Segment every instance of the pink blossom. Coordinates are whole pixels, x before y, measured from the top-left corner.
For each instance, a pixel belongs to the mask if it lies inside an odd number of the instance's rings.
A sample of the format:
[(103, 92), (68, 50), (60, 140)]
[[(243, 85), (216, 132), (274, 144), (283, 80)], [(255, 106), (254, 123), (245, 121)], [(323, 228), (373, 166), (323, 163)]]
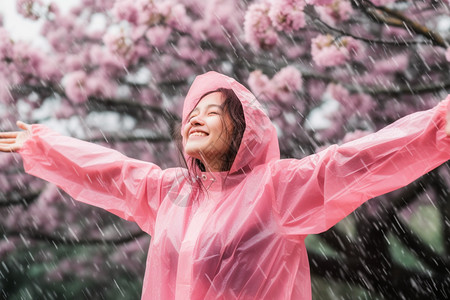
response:
[(249, 75), (248, 82), (250, 88), (256, 96), (257, 97), (262, 99), (260, 100), (268, 100), (266, 94), (265, 96), (265, 92), (267, 88), (270, 83), (270, 80), (267, 75), (266, 75), (260, 70), (254, 70), (256, 71), (252, 71)]
[(48, 12), (52, 14), (53, 14), (53, 18), (58, 15), (60, 14), (60, 10), (59, 5), (58, 7), (55, 3), (52, 3), (48, 4)]
[(327, 91), (333, 99), (345, 105), (350, 97), (350, 94), (348, 90), (341, 85), (332, 83), (327, 86)]
[(388, 4), (394, 3), (397, 0), (370, 0), (374, 5), (379, 6), (384, 6)]
[(11, 95), (9, 89), (10, 85), (9, 84), (7, 77), (2, 74), (0, 74), (0, 103), (9, 103), (14, 100)]
[(357, 113), (360, 115), (363, 115), (369, 112), (373, 107), (375, 103), (371, 97), (365, 94), (361, 93), (357, 93), (351, 94), (346, 88), (339, 84), (334, 84), (332, 83), (328, 85), (327, 90), (331, 97), (340, 103), (345, 111), (340, 113), (348, 116), (354, 115), (352, 114)]
[(273, 25), (277, 30), (290, 32), (296, 30), (305, 26), (306, 24), (304, 15), (303, 11), (305, 4), (303, 0), (275, 0), (277, 1), (272, 1), (270, 9), (268, 14), (271, 20)]
[[(216, 0), (212, 1), (205, 1), (204, 17), (202, 20), (204, 24), (204, 35), (206, 38), (210, 38), (219, 43), (228, 45), (230, 40), (230, 36), (240, 36), (242, 29), (242, 22), (245, 12), (245, 4), (241, 1), (231, 1), (229, 4), (225, 5), (223, 0)], [(198, 21), (196, 20), (192, 22)]]
[(250, 5), (245, 16), (244, 27), (245, 36), (245, 40), (255, 48), (258, 49), (269, 49), (276, 45), (278, 41), (278, 36), (274, 28), (273, 28), (271, 20), (268, 14), (270, 9), (270, 4), (266, 0), (265, 2), (255, 3)]
[(347, 54), (339, 49), (331, 35), (319, 35), (311, 40), (311, 51), (312, 57), (315, 63), (319, 66), (327, 67), (340, 65), (346, 62)]
[[(69, 72), (71, 72), (82, 68), (83, 64), (83, 60), (80, 55), (70, 55), (68, 53), (64, 59), (64, 64)], [(97, 48), (97, 46), (92, 48), (94, 49), (90, 50), (92, 51)]]
[(324, 92), (326, 88), (326, 84), (322, 81), (321, 80), (309, 79), (306, 83), (306, 89), (308, 94), (314, 99), (321, 99)]
[(293, 45), (293, 46), (286, 49), (285, 52), (286, 57), (293, 59), (297, 58), (306, 54), (309, 49), (306, 47), (298, 45)]
[(306, 3), (312, 5), (319, 5), (319, 6), (323, 5), (327, 5), (332, 4), (334, 0), (305, 0)]
[(349, 56), (348, 58), (359, 59), (363, 56), (365, 52), (365, 48), (363, 44), (359, 41), (351, 37), (344, 37), (339, 40), (341, 47), (341, 51), (347, 51)]
[(103, 41), (110, 52), (126, 60), (128, 60), (132, 57), (134, 53), (133, 54), (134, 47), (132, 39), (128, 36), (126, 34), (123, 29), (119, 32), (110, 31), (103, 37)]
[(155, 47), (161, 47), (165, 45), (170, 36), (173, 30), (169, 27), (161, 26), (155, 26), (148, 29), (145, 35), (151, 45)]
[(381, 74), (379, 73), (386, 74), (398, 72), (404, 72), (407, 68), (409, 63), (409, 59), (407, 55), (405, 54), (401, 54), (399, 55), (393, 56), (383, 60), (376, 61), (374, 64), (373, 71), (376, 73)]
[(354, 12), (352, 8), (351, 3), (347, 0), (334, 0), (332, 4), (321, 6), (316, 6), (315, 9), (323, 21), (331, 25), (335, 25), (337, 23), (348, 20), (351, 15)]
[(274, 85), (279, 92), (291, 94), (292, 92), (299, 91), (302, 89), (303, 80), (300, 71), (296, 68), (292, 66), (288, 66), (283, 68), (277, 73), (273, 76), (272, 81)]
[(386, 25), (382, 27), (382, 28), (383, 31), (382, 36), (386, 37), (390, 37), (396, 39), (404, 40), (411, 39), (411, 35), (410, 34), (406, 29), (398, 27), (387, 25)]
[(17, 0), (16, 5), (17, 12), (26, 18), (34, 20), (37, 20), (42, 14), (42, 12), (44, 5), (41, 0)]
[(435, 47), (428, 45), (421, 45), (417, 47), (417, 52), (422, 61), (428, 65), (434, 65), (444, 63), (448, 61), (446, 51), (444, 48), (439, 47)]
[(137, 8), (138, 6), (139, 12), (139, 24), (150, 25), (156, 24), (160, 22), (162, 20), (162, 16), (159, 14), (158, 10), (154, 1), (142, 0), (137, 0), (139, 1), (135, 1)]
[(189, 30), (191, 22), (190, 18), (187, 16), (186, 9), (182, 4), (176, 2), (170, 1), (164, 1), (159, 3), (158, 8), (163, 16), (165, 17), (166, 24), (178, 30), (185, 31)]
[(96, 11), (106, 11), (112, 9), (113, 5), (114, 5), (114, 1), (108, 0), (82, 0), (80, 7), (88, 7), (93, 10)]
[(117, 87), (112, 80), (104, 75), (98, 73), (91, 74), (85, 81), (85, 89), (88, 96), (94, 96), (102, 98), (110, 98), (114, 96)]
[(0, 240), (0, 260), (3, 262), (8, 255), (8, 254), (14, 251), (19, 243), (15, 239), (10, 237), (8, 240), (2, 239), (4, 240)]
[(448, 47), (445, 53), (446, 60), (449, 62), (450, 62), (450, 47)]
[(134, 1), (126, 0), (120, 0), (115, 2), (112, 11), (113, 15), (119, 20), (124, 20), (136, 25), (138, 23), (139, 19), (139, 12), (135, 2)]
[[(178, 30), (185, 31), (189, 29), (191, 21), (186, 12), (186, 9), (184, 5), (179, 3), (176, 1), (157, 1), (139, 0), (135, 6), (138, 7), (140, 15), (139, 22), (140, 24), (144, 24), (148, 26), (155, 25), (159, 25), (163, 23)], [(129, 1), (132, 3), (134, 1)]]
[(42, 79), (46, 81), (58, 81), (62, 78), (63, 74), (62, 75), (61, 65), (59, 62), (57, 57), (46, 57), (45, 61), (39, 64), (39, 65), (37, 69), (37, 75)]
[(38, 76), (41, 65), (45, 63), (45, 57), (41, 50), (35, 49), (29, 44), (22, 42), (18, 42), (13, 45), (13, 60), (16, 67), (20, 68), (27, 73), (33, 75)]
[(9, 33), (4, 28), (0, 28), (0, 60), (7, 59), (11, 59), (13, 55), (13, 42), (9, 35)]
[(283, 103), (290, 103), (294, 101), (296, 97), (294, 93), (302, 89), (302, 77), (299, 70), (292, 66), (287, 66), (274, 75), (272, 79), (270, 79), (260, 70), (256, 70), (250, 73), (248, 80), (248, 83), (251, 89), (261, 100), (268, 101), (274, 100), (275, 101), (279, 101)]
[[(89, 49), (89, 55), (88, 53), (89, 63), (96, 64), (102, 68), (107, 70), (111, 72), (115, 72), (118, 70), (123, 68), (123, 61), (116, 55), (112, 54), (107, 48), (95, 45)], [(74, 65), (73, 71), (81, 68), (84, 60), (79, 57), (74, 57), (73, 60), (73, 67)], [(82, 64), (78, 67), (76, 67), (77, 64)]]
[(76, 114), (76, 111), (72, 105), (66, 100), (68, 99), (63, 99), (61, 102), (61, 104), (57, 109), (52, 112), (52, 115), (57, 119), (68, 119), (72, 116)]
[(353, 101), (352, 103), (353, 107), (350, 108), (350, 110), (354, 109), (353, 112), (360, 116), (362, 116), (366, 117), (366, 115), (372, 111), (376, 105), (376, 103), (372, 97), (366, 94), (362, 93), (358, 93), (351, 96)]
[(87, 100), (88, 96), (86, 89), (86, 85), (87, 75), (85, 72), (80, 70), (67, 74), (63, 80), (63, 85), (65, 89), (66, 94), (69, 99), (77, 103), (82, 103)]
[(186, 60), (189, 60), (197, 64), (201, 65), (205, 65), (212, 59), (216, 56), (214, 52), (209, 50), (203, 50), (201, 49), (187, 37), (183, 37), (178, 41), (177, 48), (177, 52), (180, 57)]
[(332, 35), (318, 35), (316, 38), (312, 39), (312, 46), (311, 52), (313, 59), (318, 66), (327, 67), (331, 66), (335, 66), (343, 64), (351, 58), (358, 59), (361, 57), (364, 52), (364, 48), (362, 44), (358, 41), (350, 37), (343, 37), (336, 41)]
[(273, 77), (271, 81), (271, 88), (274, 89), (274, 95), (273, 100), (283, 103), (289, 104), (293, 104), (297, 98), (296, 92), (301, 90), (303, 85), (302, 75), (298, 69), (292, 66), (289, 66), (282, 69), (277, 73)]

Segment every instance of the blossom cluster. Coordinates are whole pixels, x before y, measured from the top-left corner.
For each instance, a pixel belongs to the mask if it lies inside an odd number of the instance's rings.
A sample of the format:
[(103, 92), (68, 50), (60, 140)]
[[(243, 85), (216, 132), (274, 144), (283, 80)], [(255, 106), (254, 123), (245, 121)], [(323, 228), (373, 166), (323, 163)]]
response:
[(277, 31), (281, 31), (290, 32), (298, 30), (306, 26), (304, 11), (303, 11), (306, 4), (303, 0), (280, 0), (272, 1), (266, 0), (261, 2), (255, 3), (249, 6), (248, 10), (245, 16), (244, 28), (246, 41), (252, 45), (255, 49), (269, 49), (276, 45), (278, 41), (278, 35)]
[(268, 14), (272, 22), (272, 25), (279, 31), (284, 31), (289, 32), (297, 30), (305, 26), (306, 24), (303, 10), (306, 4), (302, 1), (294, 0), (280, 0), (278, 1), (273, 1)]
[(337, 66), (346, 63), (350, 59), (357, 59), (361, 57), (364, 52), (364, 47), (361, 42), (351, 37), (344, 37), (336, 38), (328, 34), (324, 35), (321, 34), (311, 40), (311, 52), (313, 60), (318, 66), (323, 67)]
[(248, 84), (257, 97), (264, 101), (275, 101), (282, 104), (292, 104), (295, 100), (298, 97), (294, 94), (302, 89), (303, 82), (301, 74), (299, 70), (292, 66), (287, 66), (275, 74), (271, 79), (260, 70), (256, 70), (250, 73), (248, 80)]
[(255, 48), (268, 49), (272, 48), (278, 41), (278, 35), (274, 27), (273, 27), (271, 18), (269, 16), (270, 6), (270, 2), (259, 2), (251, 5), (248, 10), (247, 14), (245, 16), (244, 28), (246, 41), (250, 44)]
[(320, 6), (316, 6), (315, 8), (321, 20), (333, 26), (340, 22), (347, 21), (354, 12), (352, 7), (350, 1), (344, 0), (335, 0), (328, 4), (324, 4)]
[(323, 21), (331, 25), (348, 20), (350, 16), (354, 12), (349, 0), (263, 0), (250, 5), (245, 16), (244, 28), (246, 41), (256, 49), (269, 49), (274, 47), (279, 41), (279, 32), (291, 33), (305, 27), (306, 25), (304, 9), (307, 4), (313, 5), (319, 16)]
[(40, 18), (44, 4), (41, 0), (17, 0), (16, 2), (16, 6), (17, 12), (26, 18), (34, 20), (36, 20)]

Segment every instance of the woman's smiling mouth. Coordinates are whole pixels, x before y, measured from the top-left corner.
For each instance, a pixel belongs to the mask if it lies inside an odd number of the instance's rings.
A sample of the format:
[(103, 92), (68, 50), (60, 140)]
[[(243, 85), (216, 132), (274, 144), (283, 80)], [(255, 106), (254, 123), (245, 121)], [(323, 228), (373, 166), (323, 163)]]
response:
[(193, 130), (189, 135), (189, 137), (196, 136), (206, 136), (209, 135), (205, 132), (196, 130)]

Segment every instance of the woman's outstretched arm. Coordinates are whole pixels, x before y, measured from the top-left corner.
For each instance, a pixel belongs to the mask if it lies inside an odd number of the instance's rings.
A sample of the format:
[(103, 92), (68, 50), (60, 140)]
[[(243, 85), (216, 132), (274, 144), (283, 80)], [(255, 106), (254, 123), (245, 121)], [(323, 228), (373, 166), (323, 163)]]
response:
[(450, 159), (450, 94), (447, 99), (431, 110), (414, 113), (399, 120), (375, 133), (339, 146), (334, 145), (323, 151), (300, 160), (282, 160), (273, 164), (275, 196), (273, 204), (274, 210), (280, 217), (280, 222), (290, 234), (302, 234), (319, 233), (328, 229), (342, 219), (367, 200), (402, 187), (406, 185)]
[(164, 193), (164, 186), (170, 185), (165, 172), (155, 164), (130, 158), (112, 149), (59, 134), (42, 125), (29, 125), (22, 122), (17, 123), (23, 131), (0, 133), (0, 151), (7, 152), (18, 152), (22, 156), (25, 172), (56, 184), (75, 199), (107, 210), (127, 220), (135, 221), (144, 231), (152, 234), (157, 211)]

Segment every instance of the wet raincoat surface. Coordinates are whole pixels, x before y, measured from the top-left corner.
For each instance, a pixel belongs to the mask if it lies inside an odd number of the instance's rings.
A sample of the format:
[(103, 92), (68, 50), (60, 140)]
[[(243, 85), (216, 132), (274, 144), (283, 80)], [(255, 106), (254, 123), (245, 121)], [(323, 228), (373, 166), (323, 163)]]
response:
[(449, 98), (431, 110), (410, 115), (376, 133), (340, 146), (335, 146), (303, 159), (280, 159), (276, 130), (253, 95), (235, 80), (217, 73), (209, 72), (196, 78), (186, 98), (183, 113), (184, 124), (187, 116), (204, 93), (221, 87), (233, 89), (243, 104), (246, 127), (239, 151), (227, 177), (227, 172), (203, 173), (199, 176), (206, 190), (191, 197), (194, 190), (188, 172), (182, 168), (161, 169), (154, 164), (129, 158), (113, 150), (57, 134), (40, 125), (32, 125), (32, 136), (20, 151), (26, 171), (58, 185), (77, 200), (103, 208), (125, 219), (135, 221), (141, 228), (152, 236), (143, 286), (142, 299), (296, 299), (311, 299), (311, 286), (308, 261), (304, 240), (307, 235), (323, 232), (345, 217), (368, 199), (403, 186), (446, 161), (450, 158), (450, 140), (444, 132), (446, 108)]

